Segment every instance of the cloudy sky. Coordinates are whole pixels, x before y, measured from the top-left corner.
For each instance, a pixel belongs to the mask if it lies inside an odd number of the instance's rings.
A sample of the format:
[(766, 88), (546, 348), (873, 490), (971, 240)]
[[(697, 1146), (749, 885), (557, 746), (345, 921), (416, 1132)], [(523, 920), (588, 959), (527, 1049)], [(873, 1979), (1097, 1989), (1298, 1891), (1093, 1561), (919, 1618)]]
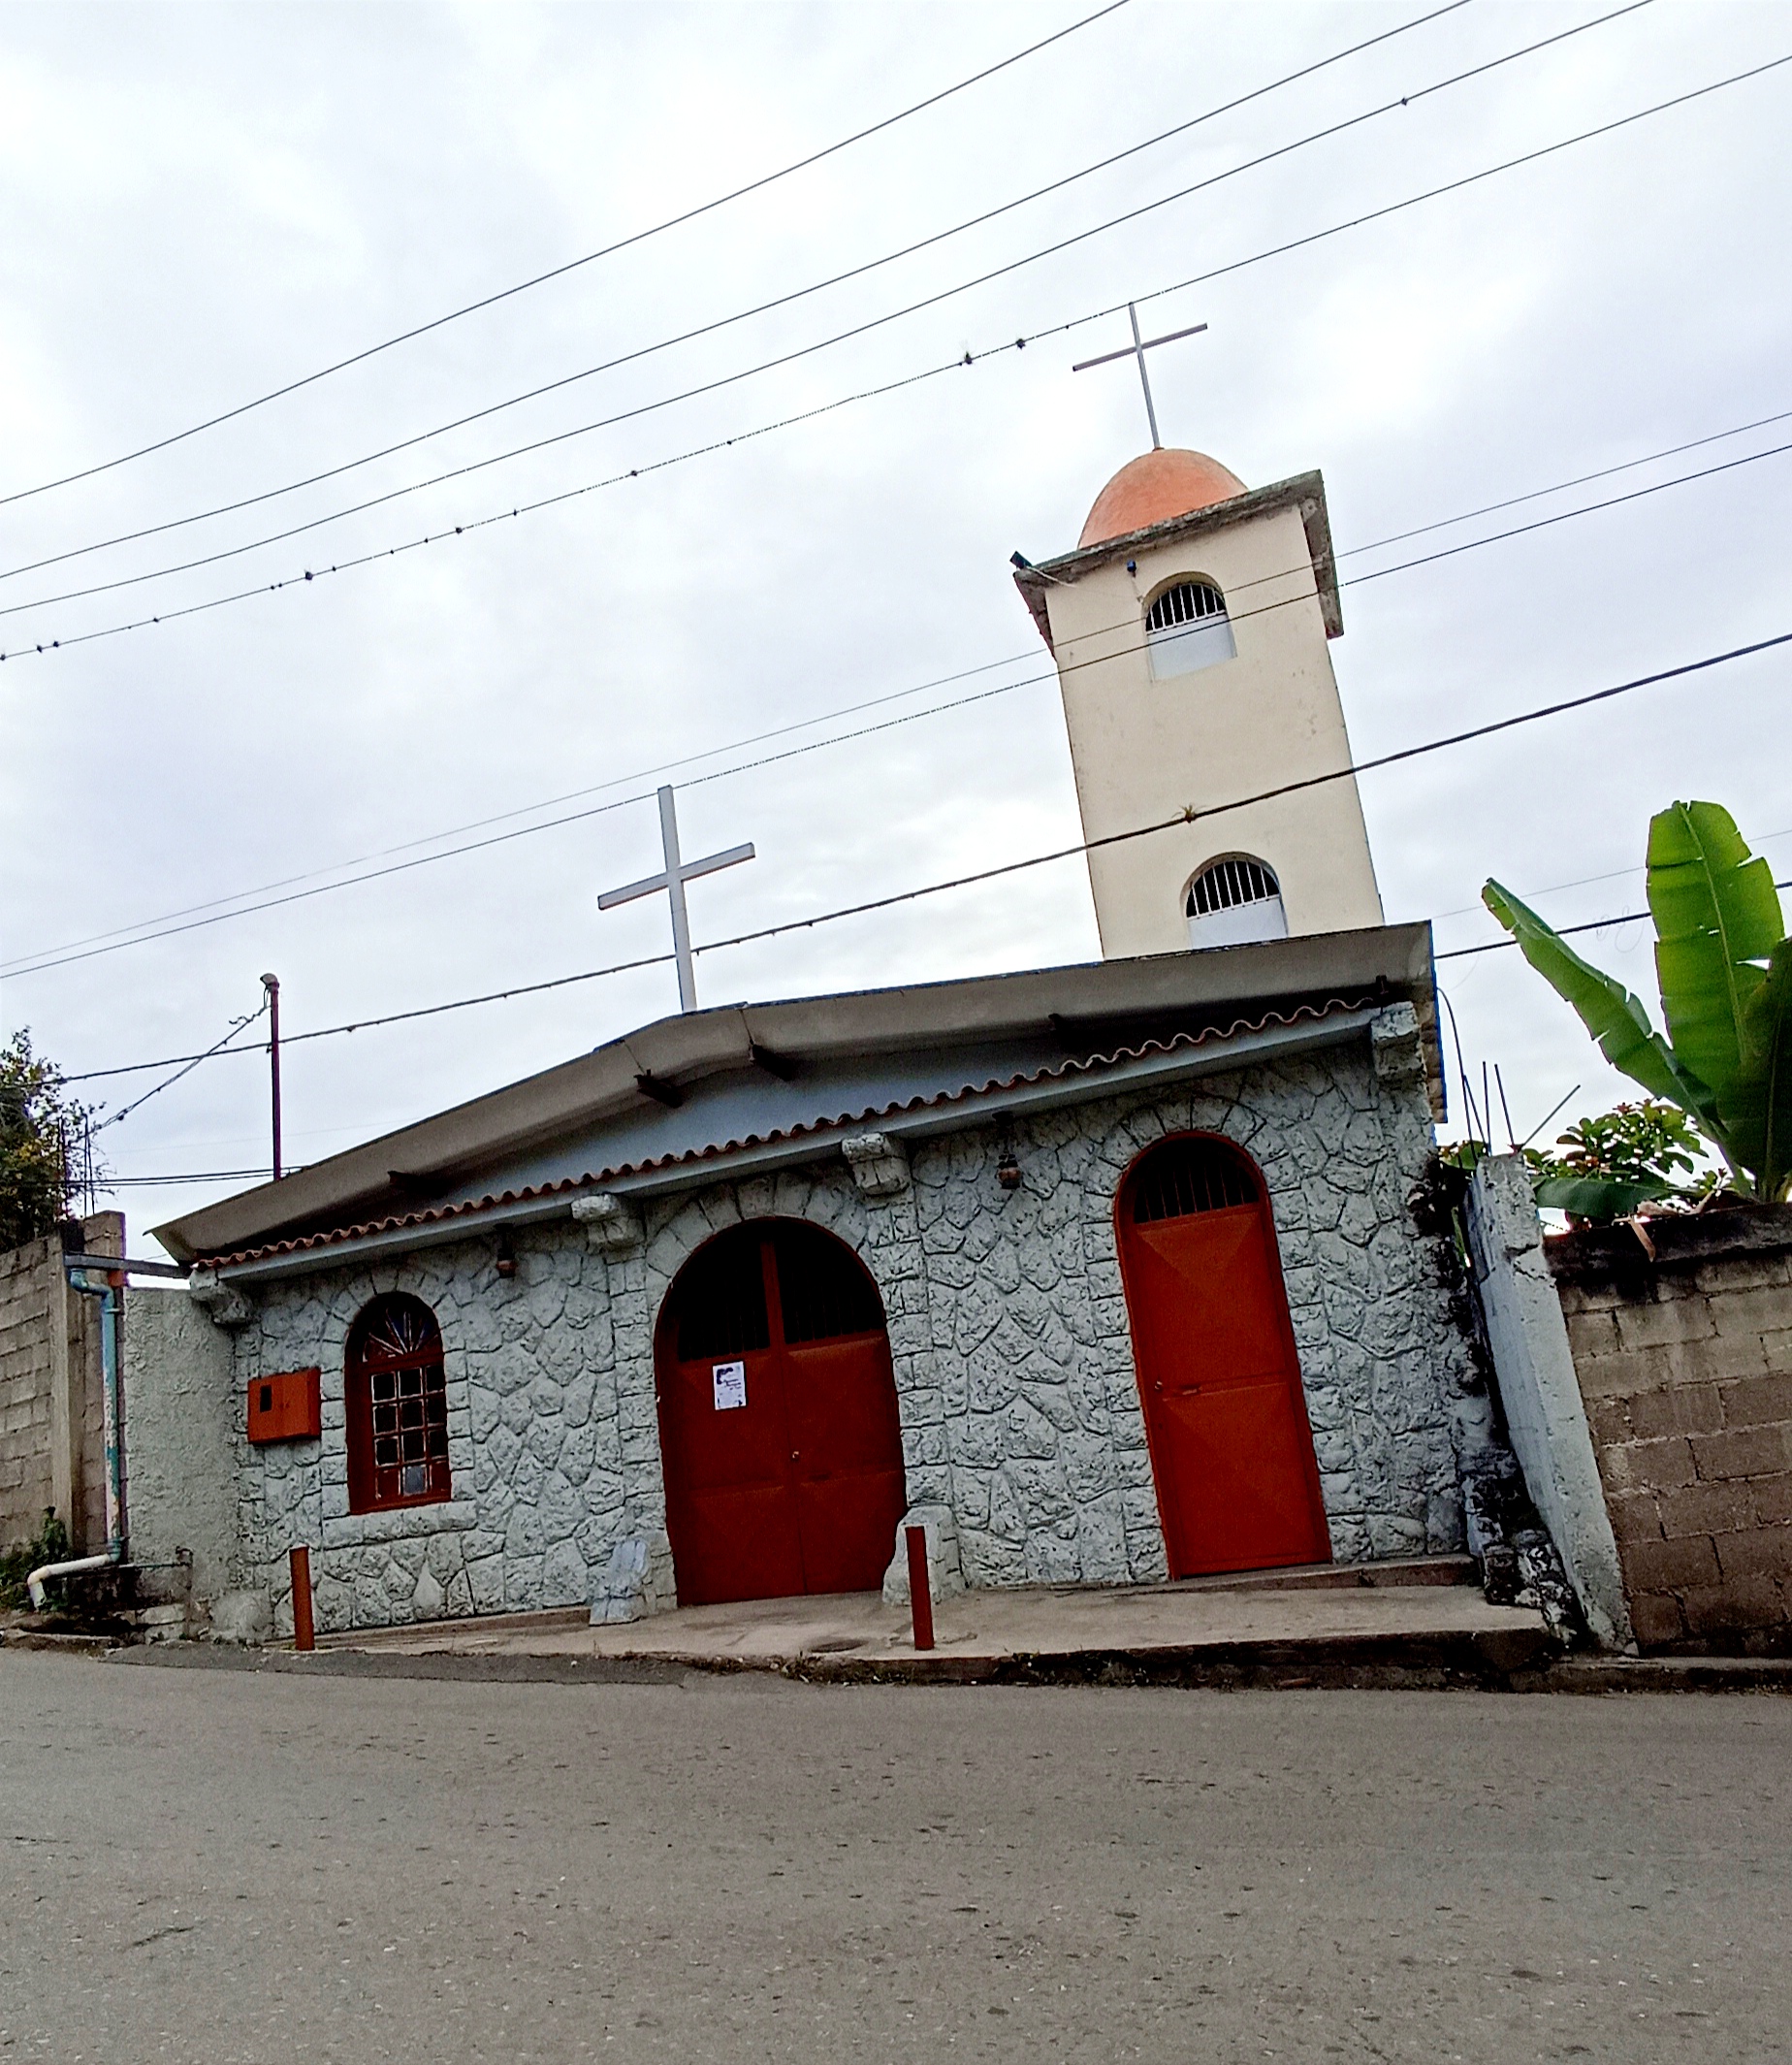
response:
[[(1069, 549), (1102, 482), (1148, 440), (1126, 366), (1072, 376), (1071, 363), (1122, 341), (1125, 314), (1060, 327), (1204, 274), (1142, 311), (1152, 330), (1210, 323), (1153, 369), (1166, 441), (1211, 450), (1253, 486), (1320, 467), (1346, 551), (1792, 410), (1787, 65), (1278, 257), (1270, 251), (1792, 52), (1786, 5), (1415, 5), (1130, 4), (816, 165), (125, 465), (106, 464), (803, 159), (1093, 15), (1087, 6), (40, 6), (0, 13), (0, 1017), (75, 1075), (208, 1048), (280, 976), (289, 1035), (597, 968), (663, 950), (663, 904), (597, 913), (596, 892), (657, 865), (653, 788), (674, 761), (688, 853), (753, 839), (759, 858), (691, 891), (699, 942), (829, 910), (1069, 844), (1078, 831), (1057, 694), (1007, 564)], [(1406, 560), (1792, 441), (1792, 418), (1346, 561), (1345, 637), (1331, 648), (1356, 749), (1365, 756), (1792, 629), (1782, 560), (1790, 458), (1775, 457), (1376, 579)], [(1441, 953), (1496, 936), (1475, 898), (1492, 873), (1563, 924), (1636, 911), (1647, 816), (1676, 796), (1714, 796), (1792, 874), (1781, 656), (1767, 655), (1366, 778), (1363, 798), (1389, 918), (1433, 918)], [(572, 1054), (674, 1007), (672, 972), (662, 965), (288, 1049), (287, 1157), (304, 1162)], [(699, 959), (709, 1003), (1051, 963), (1097, 952), (1086, 876), (1074, 860)], [(240, 1185), (140, 1180), (266, 1164), (266, 1062), (211, 1061), (99, 1136), (136, 1228)], [(1498, 1061), (1520, 1134), (1578, 1082), (1569, 1114), (1619, 1093), (1566, 1013), (1509, 951), (1440, 963), (1472, 1072)], [(1587, 934), (1585, 950), (1653, 1000), (1645, 925)], [(364, 465), (353, 462), (630, 353), (637, 357)], [(501, 832), (524, 835), (344, 887), (344, 879)], [(161, 1078), (92, 1080), (81, 1093), (115, 1113)], [(1086, 168), (1250, 93), (1258, 97), (1079, 178)], [(588, 485), (591, 492), (475, 530), (477, 521)]]

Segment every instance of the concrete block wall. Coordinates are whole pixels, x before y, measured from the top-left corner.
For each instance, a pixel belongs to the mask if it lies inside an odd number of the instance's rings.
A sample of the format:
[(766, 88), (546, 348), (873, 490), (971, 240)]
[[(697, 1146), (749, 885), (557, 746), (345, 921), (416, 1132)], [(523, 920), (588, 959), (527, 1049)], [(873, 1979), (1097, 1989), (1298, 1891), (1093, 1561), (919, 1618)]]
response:
[(0, 1543), (10, 1544), (33, 1538), (46, 1509), (57, 1503), (57, 1485), (52, 1460), (52, 1396), (66, 1353), (54, 1352), (54, 1331), (65, 1326), (60, 1242), (42, 1240), (0, 1256)]
[[(62, 1519), (79, 1553), (105, 1546), (104, 1413), (99, 1302), (69, 1291), (60, 1240), (52, 1237), (0, 1255), (0, 1543), (10, 1544), (34, 1538), (48, 1507)], [(89, 1253), (123, 1254), (123, 1219), (116, 1213), (98, 1213), (83, 1223), (83, 1244)]]
[(1571, 1235), (1548, 1244), (1615, 1533), (1635, 1636), (1644, 1649), (1738, 1649), (1765, 1653), (1792, 1651), (1792, 1210), (1778, 1208), (1650, 1222), (1653, 1261), (1626, 1228)]

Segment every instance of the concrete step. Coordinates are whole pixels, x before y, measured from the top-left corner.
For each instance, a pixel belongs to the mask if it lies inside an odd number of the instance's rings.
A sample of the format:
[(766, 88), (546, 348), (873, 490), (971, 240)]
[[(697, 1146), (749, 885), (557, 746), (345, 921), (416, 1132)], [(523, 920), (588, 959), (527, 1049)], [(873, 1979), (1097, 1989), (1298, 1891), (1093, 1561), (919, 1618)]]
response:
[(1468, 1555), (1432, 1555), (1361, 1564), (1328, 1564), (1278, 1567), (1264, 1570), (1220, 1573), (1174, 1581), (1167, 1585), (1144, 1588), (1155, 1593), (1255, 1590), (1277, 1591), (1389, 1588), (1414, 1586), (1480, 1585), (1481, 1575), (1478, 1560)]

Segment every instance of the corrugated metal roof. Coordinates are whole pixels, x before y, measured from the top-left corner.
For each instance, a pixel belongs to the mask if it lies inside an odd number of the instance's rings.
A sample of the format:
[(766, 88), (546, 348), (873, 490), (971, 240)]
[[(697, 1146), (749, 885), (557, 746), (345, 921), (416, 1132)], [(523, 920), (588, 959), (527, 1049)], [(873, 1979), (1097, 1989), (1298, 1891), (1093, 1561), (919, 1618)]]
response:
[(842, 1112), (818, 1113), (806, 1121), (630, 1163), (622, 1163), (546, 1183), (525, 1185), (199, 1259), (207, 1268), (227, 1269), (281, 1256), (322, 1251), (373, 1237), (474, 1217), (499, 1208), (602, 1187), (653, 1171), (724, 1161), (731, 1154), (769, 1144), (886, 1122), (922, 1110), (941, 1110), (992, 1093), (1083, 1076), (1152, 1056), (1228, 1042), (1276, 1026), (1288, 1027), (1361, 1009), (1360, 998), (1339, 998), (1318, 1005), (1302, 1005), (1288, 1013), (1268, 1011), (1257, 1018), (1161, 1040), (1149, 1039), (1084, 1057), (1073, 1057), (974, 1085)]
[(1296, 937), (1276, 942), (674, 1014), (558, 1065), (153, 1229), (176, 1259), (238, 1253), (467, 1204), (507, 1190), (539, 1189), (606, 1166), (641, 1167), (675, 1150), (700, 1150), (814, 1122), (817, 1112), (878, 1113), (912, 1096), (969, 1089), (1076, 1056), (1100, 1056), (1146, 1040), (1203, 1030), (1345, 996), (1410, 1000), (1418, 1010), (1436, 1086), (1441, 1081), (1428, 925), (1415, 924)]

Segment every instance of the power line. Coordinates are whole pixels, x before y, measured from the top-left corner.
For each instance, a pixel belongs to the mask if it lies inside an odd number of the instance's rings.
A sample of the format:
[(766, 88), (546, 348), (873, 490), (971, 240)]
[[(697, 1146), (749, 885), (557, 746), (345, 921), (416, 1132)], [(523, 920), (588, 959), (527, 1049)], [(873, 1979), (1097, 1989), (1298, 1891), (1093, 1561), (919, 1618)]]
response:
[(31, 498), (117, 468), (198, 436), (418, 338), (698, 218), (812, 167), (997, 75), (1116, 12), (1128, 0), (1110, 0), (1107, 5), (986, 68), (784, 168), (577, 258), (413, 327), (192, 426), (116, 457), (28, 489), (0, 496), (0, 506)]
[[(808, 344), (650, 403), (641, 403), (583, 425), (550, 435), (380, 494), (248, 542), (224, 548), (184, 562), (57, 594), (0, 607), (0, 619), (167, 578), (232, 560), (316, 531), (367, 511), (489, 468), (661, 410), (684, 402), (705, 396), (814, 355), (938, 305), (1092, 238), (1131, 222), (1143, 215), (1312, 144), (1336, 135), (1488, 71), (1538, 49), (1647, 5), (1650, 0), (1631, 0), (1615, 15), (1604, 16), (1460, 73), (1406, 96), (1390, 101), (1202, 179), (1172, 194), (1129, 210), (1102, 224), (986, 272), (976, 277)], [(667, 341), (675, 343), (706, 334), (704, 330), (693, 330)], [(622, 358), (591, 371), (599, 371), (628, 362)], [(760, 313), (783, 303), (768, 303), (745, 314)], [(856, 275), (845, 274), (820, 284), (826, 286)], [(722, 322), (708, 326), (709, 330), (724, 327)], [(799, 299), (801, 295), (784, 297), (785, 301)], [(464, 417), (460, 423), (470, 422), (476, 418)], [(909, 248), (916, 251), (924, 246), (917, 244)], [(394, 446), (386, 449), (393, 452), (403, 447)], [(894, 257), (906, 256), (909, 252), (897, 252)], [(870, 271), (873, 267), (861, 267), (858, 272)], [(533, 391), (537, 394), (549, 391), (544, 388)], [(743, 318), (729, 317), (726, 323)], [(450, 430), (460, 425), (443, 426)]]
[(1641, 459), (1629, 460), (1535, 490), (1488, 503), (1460, 516), (1439, 520), (1354, 547), (1337, 555), (1339, 559), (1360, 556), (1451, 526), (1607, 478), (1639, 466), (1670, 458), (1790, 419), (1791, 409), (1778, 411), (1719, 433), (1711, 434), (1655, 451)]
[(236, 1021), (228, 1032), (208, 1049), (193, 1057), (174, 1075), (159, 1082), (130, 1104), (101, 1120), (92, 1130), (96, 1132), (119, 1123), (160, 1093), (180, 1081), (202, 1062), (225, 1050), (243, 1032), (270, 1010), (267, 1000), (255, 1012)]
[[(599, 782), (401, 842), (324, 867), (312, 869), (99, 933), (20, 957), (14, 964), (0, 964), (0, 978), (29, 968), (45, 956), (117, 938), (206, 912), (219, 911), (225, 916), (245, 915), (223, 910), (250, 897), (265, 895), (453, 838), (526, 817), (614, 789), (656, 778), (733, 751), (740, 751), (832, 720), (854, 715), (1004, 667), (1026, 663), (1032, 655), (1024, 651), (880, 695), (822, 712)], [(1341, 550), (1334, 555), (1339, 563), (1400, 541), (1454, 527), (1498, 511), (1721, 441), (1786, 419), (1792, 410), (1785, 410), (1651, 452), (1518, 496), (1505, 498), (1369, 543)], [(915, 713), (915, 719), (948, 713), (983, 697), (961, 698)], [(747, 769), (729, 766), (692, 779), (694, 783), (720, 779)], [(998, 694), (1053, 678), (1049, 675), (1031, 675), (1022, 682), (1005, 685)], [(1132, 627), (1132, 618), (1099, 628), (1099, 635)], [(1611, 877), (1596, 877), (1555, 887), (1569, 887)], [(814, 742), (813, 751), (841, 740), (829, 738)], [(345, 887), (364, 878), (356, 877), (329, 887)], [(632, 795), (619, 800), (626, 805), (645, 798)], [(1282, 578), (1300, 569), (1292, 568), (1272, 578)]]
[[(1447, 5), (1284, 76), (1032, 191), (876, 259), (855, 266), (806, 286), (630, 351), (467, 413), (453, 420), (292, 482), (174, 519), (0, 570), (0, 581), (267, 502), (335, 478), (567, 387), (783, 307), (879, 270), (979, 227), (1072, 185), (1377, 45), (1470, 4), (1468, 0), (1449, 0)], [(175, 567), (15, 607), (23, 609), (89, 595), (209, 564), (226, 555), (215, 555)], [(1611, 15), (1544, 40), (1546, 44), (1563, 40), (1648, 4), (1651, 0), (1634, 0)], [(1442, 88), (1434, 86), (1356, 116), (1340, 127), (1353, 126)], [(582, 436), (626, 418), (613, 417), (561, 436)], [(493, 466), (519, 453), (502, 453), (477, 464)], [(1484, 71), (1512, 60), (1504, 56), (1475, 70)], [(1477, 75), (1470, 71), (1441, 83), (1447, 85)], [(1538, 43), (1511, 55), (1521, 56), (1546, 46)], [(290, 531), (257, 543), (273, 542), (298, 533)], [(332, 515), (318, 520), (321, 524), (340, 520)], [(252, 545), (235, 548), (236, 553), (258, 548)], [(538, 448), (532, 444), (518, 448), (521, 453)], [(1317, 133), (1321, 137), (1338, 133), (1332, 129)], [(415, 487), (397, 491), (406, 494), (418, 491)]]
[[(981, 354), (972, 352), (916, 372), (779, 419), (755, 429), (695, 446), (656, 462), (652, 462), (485, 516), (424, 533), (396, 546), (376, 549), (270, 582), (266, 582), (142, 618), (126, 621), (72, 636), (45, 638), (0, 654), (0, 661), (68, 649), (223, 608), (244, 600), (340, 573), (529, 514), (697, 459), (796, 425), (812, 422), (819, 417), (863, 401), (880, 398), (923, 383), (946, 373), (1068, 332), (1116, 312), (1127, 305), (1121, 303), (985, 349)], [(1792, 61), (1792, 52), (1779, 58), (1687, 92), (1475, 173), (1397, 202), (1143, 295), (1133, 296), (1136, 304), (1153, 300), (1309, 245), (1462, 189), (1486, 179), (1524, 166), (1754, 78)], [(668, 399), (675, 402), (710, 391), (812, 351), (895, 318), (893, 314), (805, 350), (724, 378)], [(332, 517), (316, 519), (318, 525), (360, 512), (426, 486), (434, 486), (496, 461), (483, 461), (444, 473), (408, 489), (394, 490), (390, 495), (372, 498)], [(46, 606), (57, 597), (46, 597), (32, 603), (13, 605), (1, 615)], [(1011, 271), (1050, 252), (1038, 252), (1000, 271)], [(248, 546), (212, 556), (212, 560), (234, 557), (257, 546)], [(163, 569), (167, 573), (185, 570), (213, 561), (195, 561), (182, 567)], [(670, 403), (663, 401), (627, 413), (644, 413)], [(578, 430), (541, 442), (554, 443), (584, 433)], [(1149, 206), (1157, 207), (1185, 196), (1176, 193)], [(308, 524), (279, 535), (288, 536), (317, 526)], [(1097, 234), (1110, 224), (1083, 234), (1083, 238)], [(257, 542), (264, 545), (278, 541), (272, 536)], [(521, 448), (517, 451), (539, 449), (540, 444)], [(79, 592), (82, 594), (100, 593), (98, 589)], [(912, 308), (894, 312), (898, 314), (913, 312)], [(514, 451), (498, 458), (518, 456)], [(978, 280), (966, 283), (973, 286), (983, 282)], [(990, 273), (985, 279), (1000, 275)]]
[[(95, 945), (72, 944), (69, 950), (51, 949), (0, 969), (0, 977), (17, 979), (263, 911), (315, 898), (346, 887), (399, 874), (614, 812), (650, 797), (644, 792), (618, 798), (557, 818), (519, 827), (460, 846), (369, 869), (339, 882), (326, 883), (179, 922), (144, 921), (160, 929), (119, 928), (133, 932), (132, 937)], [(1050, 682), (1087, 666), (1103, 665), (1129, 653), (1145, 650), (1145, 641), (1132, 645), (904, 715), (693, 777), (686, 786), (699, 786), (836, 745), (855, 741), (910, 723), (988, 700), (1025, 687)], [(1791, 450), (1790, 444), (1665, 481), (1598, 502), (1562, 512), (1431, 554), (1339, 581), (1340, 588), (1360, 585), (1558, 524), (1579, 515), (1593, 513)], [(1312, 599), (1299, 594), (1249, 609), (1228, 611), (1234, 624)], [(1284, 579), (1303, 569), (1292, 568), (1237, 584), (1232, 592)], [(1131, 618), (1106, 629), (1136, 629)], [(1456, 519), (1447, 519), (1432, 528), (1441, 528)]]
[[(1559, 937), (1605, 929), (1647, 920), (1652, 915), (1645, 911), (1552, 928)], [(1472, 956), (1515, 947), (1520, 943), (1511, 936), (1502, 939), (1433, 954), (1434, 961)], [(1792, 879), (1773, 883), (1776, 891), (1792, 888)]]
[[(1647, 874), (1647, 860), (1630, 865), (1523, 892), (1525, 901), (1533, 903), (1544, 897), (1564, 893), (1571, 889)], [(1458, 916), (1487, 915), (1485, 906), (1478, 902), (1469, 906), (1457, 907), (1450, 911), (1432, 914), (1431, 922), (1437, 923)], [(1792, 835), (1792, 826), (1754, 837), (1751, 841), (1752, 847), (1761, 848)], [(1600, 922), (1616, 922), (1623, 920), (1603, 920)]]
[[(1226, 815), (1610, 700), (1651, 686), (1693, 676), (1735, 661), (1792, 644), (1792, 630), (1695, 661), (1408, 747), (1199, 810), (1192, 807), (1152, 823), (859, 903), (762, 927), (696, 946), (694, 952), (713, 952), (864, 915), (1072, 858)], [(293, 1045), (414, 1020), (492, 1002), (542, 992), (642, 968), (669, 964), (673, 955), (663, 953), (496, 991), (286, 1036), (282, 1045)], [(174, 1064), (163, 1061), (66, 1076), (68, 1083)], [(175, 1057), (194, 1062), (205, 1056)]]

